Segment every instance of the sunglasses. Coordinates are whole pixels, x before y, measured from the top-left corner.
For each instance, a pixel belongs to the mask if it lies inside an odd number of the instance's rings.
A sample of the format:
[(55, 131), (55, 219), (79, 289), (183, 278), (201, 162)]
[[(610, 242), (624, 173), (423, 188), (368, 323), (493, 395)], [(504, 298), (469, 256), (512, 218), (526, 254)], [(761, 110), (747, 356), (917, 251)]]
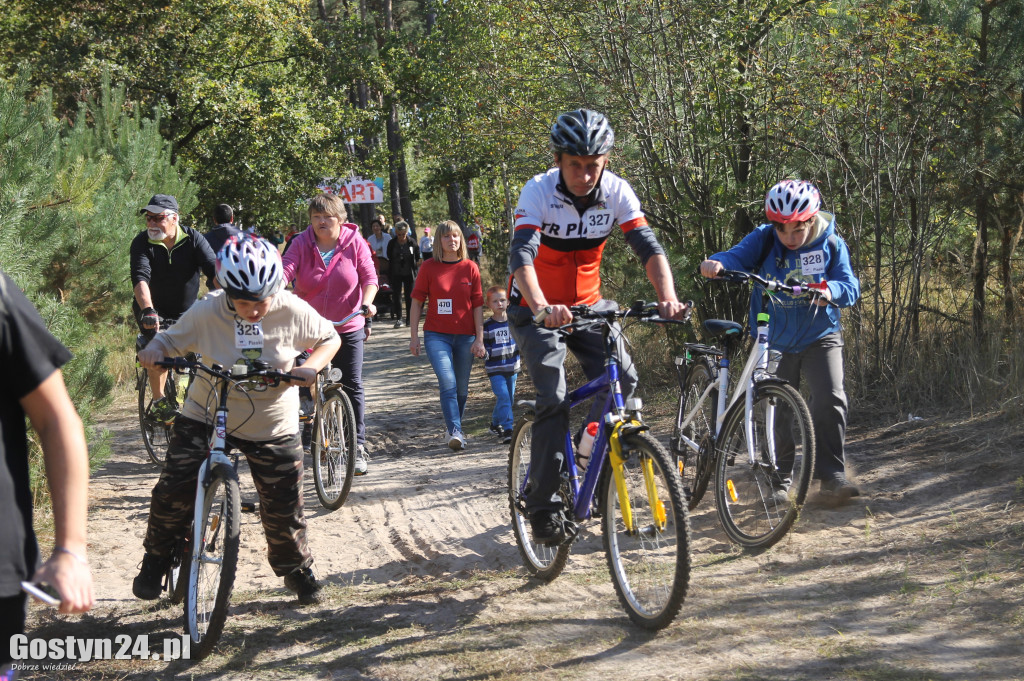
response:
[(166, 214), (156, 215), (148, 213), (145, 216), (145, 220), (148, 222), (162, 222), (169, 218), (171, 214)]

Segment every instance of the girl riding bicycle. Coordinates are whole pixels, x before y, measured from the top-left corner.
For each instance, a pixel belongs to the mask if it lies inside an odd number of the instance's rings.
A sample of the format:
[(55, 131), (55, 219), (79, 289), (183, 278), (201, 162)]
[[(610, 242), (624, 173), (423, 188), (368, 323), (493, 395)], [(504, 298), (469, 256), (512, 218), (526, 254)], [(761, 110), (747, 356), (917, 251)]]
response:
[[(843, 385), (843, 345), (839, 308), (852, 306), (860, 296), (860, 285), (851, 268), (848, 245), (837, 235), (834, 215), (822, 212), (820, 193), (813, 184), (800, 180), (785, 180), (774, 185), (766, 195), (765, 210), (769, 223), (761, 225), (728, 251), (714, 254), (700, 264), (701, 275), (712, 279), (722, 269), (749, 271), (784, 282), (794, 278), (805, 283), (828, 282), (817, 305), (808, 305), (806, 299), (780, 294), (774, 299), (772, 348), (783, 352), (776, 374), (798, 389), (802, 375), (807, 379), (810, 392), (809, 405), (815, 433), (815, 478), (820, 480), (820, 495), (839, 504), (861, 492), (846, 476), (844, 448), (848, 405)], [(754, 293), (751, 300), (750, 319), (755, 320), (762, 307), (762, 294)]]
[[(149, 369), (166, 356), (181, 356), (190, 351), (200, 353), (206, 361), (228, 367), (261, 359), (273, 368), (301, 376), (306, 387), (314, 383), (317, 372), (328, 364), (340, 345), (340, 338), (330, 323), (295, 295), (281, 290), (283, 265), (275, 247), (249, 234), (230, 238), (217, 255), (217, 280), (223, 290), (211, 292), (184, 313), (176, 325), (156, 336), (139, 354), (139, 362)], [(302, 495), (303, 455), (299, 433), (297, 388), (283, 385), (260, 392), (231, 391), (228, 401), (227, 444), (246, 455), (259, 498), (259, 511), (267, 539), (269, 564), (303, 604), (318, 602), (319, 585), (311, 569), (313, 560), (306, 542)], [(207, 454), (209, 441), (208, 408), (214, 400), (209, 382), (198, 380), (191, 385), (181, 415), (175, 420), (165, 466), (153, 491), (141, 569), (133, 584), (133, 593), (142, 600), (158, 599), (164, 573), (193, 513), (198, 471)], [(302, 367), (293, 367), (295, 358), (306, 348), (314, 349)]]

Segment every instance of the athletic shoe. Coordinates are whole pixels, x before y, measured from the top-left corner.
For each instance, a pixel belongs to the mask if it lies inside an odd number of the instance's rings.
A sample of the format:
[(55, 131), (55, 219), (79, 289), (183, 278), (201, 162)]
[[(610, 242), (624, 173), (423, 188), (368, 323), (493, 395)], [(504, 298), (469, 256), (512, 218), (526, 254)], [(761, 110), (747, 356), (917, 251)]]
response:
[(158, 557), (148, 552), (144, 554), (139, 573), (133, 581), (133, 593), (137, 598), (145, 600), (154, 600), (158, 599), (163, 588), (163, 580), (170, 564), (170, 557)]
[(284, 583), (287, 588), (297, 594), (299, 603), (303, 605), (315, 604), (321, 602), (321, 586), (317, 581), (311, 569), (307, 567), (305, 568), (298, 568), (285, 576)]
[(401, 320), (397, 320), (394, 324), (393, 328), (402, 328), (404, 324)]
[(820, 484), (819, 494), (828, 499), (838, 501), (843, 501), (860, 495), (859, 489), (852, 483), (847, 480), (843, 474), (840, 474), (828, 480), (822, 480)]
[(554, 511), (538, 511), (533, 514), (530, 520), (533, 542), (540, 545), (549, 546), (560, 544), (565, 538), (565, 533), (560, 514)]
[(465, 437), (459, 429), (455, 429), (451, 434), (447, 445), (454, 451), (459, 451), (465, 449), (466, 445)]
[(501, 425), (497, 425), (492, 423), (489, 427), (490, 432), (500, 437), (504, 434), (504, 430)]
[(359, 476), (367, 474), (368, 470), (368, 462), (369, 458), (364, 446), (361, 444), (357, 446), (356, 458), (354, 464), (354, 469), (355, 475)]
[(502, 436), (502, 440), (501, 440), (503, 444), (510, 444), (512, 441), (512, 435), (511, 431), (505, 431)]
[(149, 410), (149, 416), (154, 420), (160, 423), (168, 424), (173, 422), (178, 414), (175, 403), (173, 403), (165, 396), (151, 403)]

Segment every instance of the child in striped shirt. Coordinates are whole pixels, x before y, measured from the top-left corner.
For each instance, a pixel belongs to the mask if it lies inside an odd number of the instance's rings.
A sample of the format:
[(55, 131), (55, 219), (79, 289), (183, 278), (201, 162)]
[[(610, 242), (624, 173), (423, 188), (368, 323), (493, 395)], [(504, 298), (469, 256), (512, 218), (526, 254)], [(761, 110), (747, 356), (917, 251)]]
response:
[(491, 286), (486, 293), (486, 303), (493, 315), (483, 324), (483, 339), (486, 352), (485, 363), (485, 370), (490, 380), (492, 389), (496, 398), (495, 406), (492, 412), (490, 430), (499, 436), (504, 444), (511, 443), (513, 423), (512, 407), (520, 361), (519, 352), (509, 330), (506, 309), (508, 302), (505, 288), (498, 286)]

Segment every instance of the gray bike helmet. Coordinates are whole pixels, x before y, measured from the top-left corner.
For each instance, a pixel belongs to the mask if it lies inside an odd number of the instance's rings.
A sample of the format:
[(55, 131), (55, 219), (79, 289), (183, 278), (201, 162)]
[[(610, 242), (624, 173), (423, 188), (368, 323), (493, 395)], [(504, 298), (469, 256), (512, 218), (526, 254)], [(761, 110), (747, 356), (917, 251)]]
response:
[(607, 119), (603, 114), (587, 109), (579, 109), (559, 115), (551, 129), (551, 149), (557, 153), (566, 153), (577, 156), (586, 156), (606, 154), (611, 150), (614, 142), (614, 133)]

